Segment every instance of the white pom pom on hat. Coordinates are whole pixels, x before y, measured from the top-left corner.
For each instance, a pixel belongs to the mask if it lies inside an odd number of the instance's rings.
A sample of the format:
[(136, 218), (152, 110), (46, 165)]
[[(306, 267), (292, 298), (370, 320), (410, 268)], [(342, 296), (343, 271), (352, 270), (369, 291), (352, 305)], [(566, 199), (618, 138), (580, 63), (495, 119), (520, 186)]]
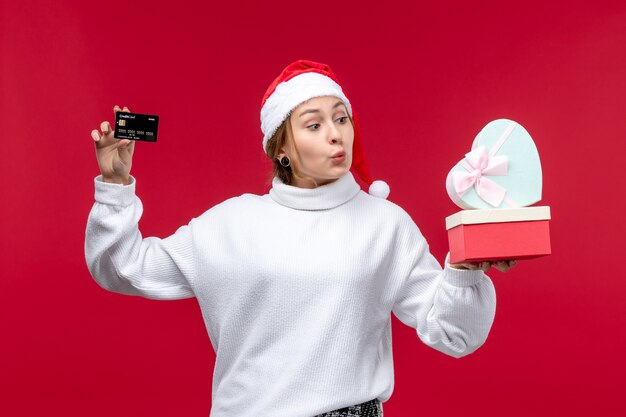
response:
[(363, 147), (358, 119), (350, 103), (333, 72), (328, 65), (308, 60), (297, 60), (286, 67), (281, 73), (270, 85), (263, 96), (261, 112), (261, 129), (264, 135), (262, 144), (265, 151), (268, 140), (269, 140), (295, 107), (313, 97), (332, 96), (340, 98), (344, 103), (348, 112), (352, 118), (354, 126), (354, 134), (352, 168), (363, 182), (369, 186), (368, 193), (373, 196), (386, 199), (390, 192), (389, 186), (382, 180), (373, 181), (370, 175), (368, 166)]
[(380, 180), (375, 180), (370, 184), (368, 192), (369, 194), (379, 198), (386, 199), (390, 193), (390, 189), (389, 185), (385, 182)]

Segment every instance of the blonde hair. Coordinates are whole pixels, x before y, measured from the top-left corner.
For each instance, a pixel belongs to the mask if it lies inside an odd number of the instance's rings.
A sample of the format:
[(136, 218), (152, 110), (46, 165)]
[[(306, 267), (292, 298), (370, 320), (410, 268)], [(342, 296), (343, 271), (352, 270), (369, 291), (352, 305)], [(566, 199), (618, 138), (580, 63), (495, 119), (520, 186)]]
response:
[[(311, 181), (317, 187), (318, 185), (314, 178), (307, 176), (303, 176), (298, 173), (299, 170), (300, 158), (293, 136), (293, 130), (290, 122), (291, 118), (291, 112), (288, 116), (277, 129), (273, 136), (268, 141), (266, 147), (266, 154), (272, 161), (273, 165), (272, 176), (269, 180), (270, 184), (273, 177), (278, 177), (284, 183), (288, 185), (293, 185), (294, 178)], [(282, 151), (283, 147), (287, 148), (291, 156), (289, 167), (283, 167), (280, 163), (278, 156)], [(350, 122), (354, 127), (352, 116), (348, 115)]]

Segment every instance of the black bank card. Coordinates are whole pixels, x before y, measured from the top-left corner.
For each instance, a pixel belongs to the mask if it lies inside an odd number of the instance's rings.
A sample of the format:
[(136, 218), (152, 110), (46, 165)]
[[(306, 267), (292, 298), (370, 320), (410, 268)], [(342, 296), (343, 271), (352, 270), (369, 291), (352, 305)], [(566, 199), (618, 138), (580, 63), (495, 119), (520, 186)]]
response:
[(157, 138), (157, 132), (159, 117), (160, 116), (127, 112), (117, 111), (114, 132), (114, 137), (118, 139), (125, 139), (147, 141), (152, 142), (156, 142)]

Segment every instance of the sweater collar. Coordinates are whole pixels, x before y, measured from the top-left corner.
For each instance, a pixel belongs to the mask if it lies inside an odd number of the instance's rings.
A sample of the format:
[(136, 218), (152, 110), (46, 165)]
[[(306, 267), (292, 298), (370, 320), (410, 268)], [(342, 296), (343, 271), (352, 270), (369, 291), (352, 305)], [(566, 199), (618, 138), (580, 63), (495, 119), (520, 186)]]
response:
[(269, 192), (272, 199), (279, 204), (295, 209), (304, 210), (322, 210), (334, 208), (350, 200), (358, 194), (360, 187), (356, 182), (350, 171), (335, 181), (312, 189), (302, 188), (285, 184), (276, 176), (272, 182), (272, 187)]

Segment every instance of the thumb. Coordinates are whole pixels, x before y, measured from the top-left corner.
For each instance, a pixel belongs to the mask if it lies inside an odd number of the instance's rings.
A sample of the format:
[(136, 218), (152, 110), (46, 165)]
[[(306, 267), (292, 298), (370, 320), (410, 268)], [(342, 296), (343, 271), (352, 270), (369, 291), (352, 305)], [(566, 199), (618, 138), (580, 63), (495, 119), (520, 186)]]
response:
[(133, 153), (135, 144), (135, 141), (133, 140), (124, 139), (123, 141), (118, 148), (120, 154), (124, 159), (128, 158), (132, 158)]
[(118, 149), (123, 149), (127, 148), (132, 141), (128, 139), (121, 139), (118, 143)]
[(128, 154), (132, 156), (134, 149), (136, 140), (130, 140), (130, 143), (125, 146), (124, 148), (128, 153)]

